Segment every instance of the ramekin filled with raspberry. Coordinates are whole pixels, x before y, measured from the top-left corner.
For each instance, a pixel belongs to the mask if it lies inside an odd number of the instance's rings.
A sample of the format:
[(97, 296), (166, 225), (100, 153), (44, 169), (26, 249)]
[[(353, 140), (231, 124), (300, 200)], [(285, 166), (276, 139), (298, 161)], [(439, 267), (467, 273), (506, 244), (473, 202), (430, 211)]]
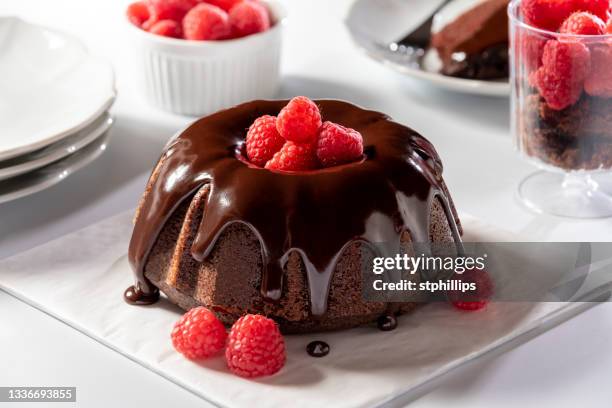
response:
[(509, 6), (512, 68), (512, 125), (519, 152), (542, 169), (523, 180), (519, 189), (520, 198), (529, 206), (537, 211), (578, 218), (595, 218), (612, 216), (612, 195), (603, 192), (596, 179), (612, 169), (612, 11), (610, 0), (512, 0)]
[(143, 92), (149, 102), (163, 110), (186, 115), (203, 115), (253, 99), (266, 99), (274, 97), (279, 85), (279, 71), (282, 34), (285, 13), (279, 4), (271, 0), (138, 0), (128, 6), (126, 12), (132, 45), (138, 67), (136, 73)]

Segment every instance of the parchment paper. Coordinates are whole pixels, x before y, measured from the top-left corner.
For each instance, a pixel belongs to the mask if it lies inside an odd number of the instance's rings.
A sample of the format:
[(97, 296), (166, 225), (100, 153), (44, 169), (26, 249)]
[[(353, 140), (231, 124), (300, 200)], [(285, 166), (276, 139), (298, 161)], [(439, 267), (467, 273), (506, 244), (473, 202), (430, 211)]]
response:
[[(325, 334), (286, 336), (288, 357), (287, 364), (277, 375), (257, 381), (241, 379), (228, 372), (222, 355), (200, 364), (188, 361), (173, 350), (169, 336), (174, 323), (182, 312), (164, 300), (153, 306), (137, 307), (126, 304), (122, 298), (123, 290), (132, 283), (132, 276), (126, 260), (127, 245), (130, 237), (132, 212), (127, 212), (19, 255), (0, 262), (0, 288), (59, 319), (103, 344), (215, 404), (230, 407), (250, 407), (255, 406), (278, 407), (332, 406), (337, 407), (394, 406), (416, 397), (421, 386), (441, 375), (473, 359), (514, 346), (590, 307), (594, 303), (493, 303), (484, 312), (462, 313), (442, 303), (428, 305), (407, 316), (400, 317), (398, 330), (382, 333), (371, 326)], [(464, 215), (463, 220), (468, 238), (503, 242), (510, 237)], [(332, 346), (328, 357), (315, 359), (306, 354), (305, 347), (311, 340), (324, 340)], [(597, 286), (584, 295), (584, 301), (600, 296), (604, 288)]]

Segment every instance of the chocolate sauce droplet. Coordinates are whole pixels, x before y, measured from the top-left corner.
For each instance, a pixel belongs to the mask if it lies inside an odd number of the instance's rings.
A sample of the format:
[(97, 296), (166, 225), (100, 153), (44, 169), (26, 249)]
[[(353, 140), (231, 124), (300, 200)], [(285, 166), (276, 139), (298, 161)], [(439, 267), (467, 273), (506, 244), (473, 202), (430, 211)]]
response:
[(152, 293), (146, 293), (141, 290), (136, 286), (132, 285), (125, 290), (124, 294), (124, 298), (127, 303), (135, 305), (149, 305), (154, 303), (159, 300), (159, 290), (155, 289)]
[(389, 331), (394, 330), (397, 326), (397, 320), (395, 316), (391, 315), (383, 315), (378, 318), (377, 323), (378, 328), (382, 331)]
[(317, 358), (326, 356), (329, 352), (330, 350), (330, 346), (326, 343), (322, 341), (313, 341), (308, 344), (306, 348), (307, 351), (309, 355), (313, 357), (317, 357)]

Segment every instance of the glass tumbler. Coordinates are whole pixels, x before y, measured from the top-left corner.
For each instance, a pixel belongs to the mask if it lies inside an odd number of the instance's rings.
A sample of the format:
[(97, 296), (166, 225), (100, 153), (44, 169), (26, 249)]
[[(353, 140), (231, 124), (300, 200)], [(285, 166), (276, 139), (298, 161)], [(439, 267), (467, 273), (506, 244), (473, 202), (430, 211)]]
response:
[(612, 166), (612, 35), (583, 36), (546, 31), (529, 25), (523, 20), (520, 9), (521, 0), (512, 0), (508, 8), (510, 23), (511, 103), (512, 131), (518, 151), (540, 170), (526, 177), (519, 185), (519, 197), (530, 208), (539, 212), (575, 218), (599, 218), (612, 216), (611, 170)]

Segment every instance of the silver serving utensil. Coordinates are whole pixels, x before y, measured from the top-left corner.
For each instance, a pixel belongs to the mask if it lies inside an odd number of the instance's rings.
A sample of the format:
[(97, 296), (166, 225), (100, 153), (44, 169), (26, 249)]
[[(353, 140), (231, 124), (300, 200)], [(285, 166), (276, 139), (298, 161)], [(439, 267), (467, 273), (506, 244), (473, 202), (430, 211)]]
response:
[(431, 30), (434, 18), (437, 13), (448, 4), (452, 0), (445, 0), (434, 10), (428, 19), (410, 33), (401, 39), (395, 42), (398, 46), (402, 46), (408, 48), (415, 48), (426, 49), (429, 45), (431, 38)]
[(416, 66), (420, 66), (422, 58), (423, 58), (430, 43), (431, 37), (431, 30), (434, 18), (437, 13), (448, 4), (452, 0), (445, 0), (437, 7), (425, 21), (410, 33), (404, 37), (387, 45), (387, 48), (393, 53), (397, 54), (403, 61), (405, 63)]

